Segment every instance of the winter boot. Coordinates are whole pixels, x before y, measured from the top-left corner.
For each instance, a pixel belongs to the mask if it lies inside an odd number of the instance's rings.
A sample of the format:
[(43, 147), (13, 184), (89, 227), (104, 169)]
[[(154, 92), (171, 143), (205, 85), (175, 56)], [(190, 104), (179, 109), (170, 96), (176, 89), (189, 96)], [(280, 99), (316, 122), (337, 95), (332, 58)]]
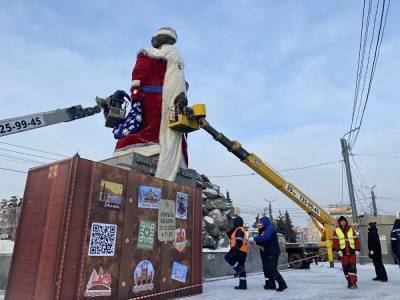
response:
[(371, 280), (375, 281), (379, 281), (381, 279), (377, 277), (376, 277)]
[(287, 285), (286, 284), (282, 286), (279, 286), (276, 290), (277, 292), (281, 292), (285, 290), (286, 288), (287, 290)]
[(239, 282), (239, 286), (233, 287), (236, 289), (243, 290), (247, 290), (247, 282), (246, 278), (242, 279), (244, 278), (240, 278)]
[(283, 280), (282, 276), (279, 276), (277, 279), (277, 281), (279, 286), (276, 290), (277, 292), (281, 292), (285, 290), (286, 288), (287, 290), (287, 285), (285, 281)]
[(357, 289), (357, 284), (351, 284), (347, 287), (350, 289)]
[(264, 289), (268, 290), (271, 289), (269, 290), (274, 290), (276, 289), (276, 285), (274, 280), (268, 279), (266, 279), (265, 282)]

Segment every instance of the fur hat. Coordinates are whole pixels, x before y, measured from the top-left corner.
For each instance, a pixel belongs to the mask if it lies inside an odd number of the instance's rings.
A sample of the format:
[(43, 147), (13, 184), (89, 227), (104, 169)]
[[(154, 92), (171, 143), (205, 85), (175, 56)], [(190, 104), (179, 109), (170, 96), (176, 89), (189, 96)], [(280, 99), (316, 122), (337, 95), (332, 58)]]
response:
[(177, 39), (177, 34), (175, 30), (170, 27), (163, 27), (159, 29), (155, 35), (155, 36), (162, 35), (166, 35), (174, 39), (176, 43)]

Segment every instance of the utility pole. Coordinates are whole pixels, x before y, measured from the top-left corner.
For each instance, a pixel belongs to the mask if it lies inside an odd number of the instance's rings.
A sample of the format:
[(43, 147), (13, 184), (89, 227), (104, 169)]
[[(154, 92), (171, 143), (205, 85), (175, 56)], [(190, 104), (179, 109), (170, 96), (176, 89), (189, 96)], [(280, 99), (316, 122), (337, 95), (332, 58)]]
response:
[(272, 204), (271, 204), (273, 200), (263, 199), (269, 203), (268, 207), (269, 215), (269, 216), (271, 223), (273, 222), (272, 209)]
[(349, 146), (346, 139), (343, 138), (339, 141), (341, 141), (342, 154), (344, 159), (345, 166), (347, 178), (347, 183), (349, 192), (350, 202), (352, 208), (352, 212), (353, 222), (359, 223), (358, 222), (358, 217), (355, 198), (354, 190), (350, 165), (349, 156)]
[(371, 189), (371, 195), (373, 210), (373, 215), (376, 216), (378, 215), (377, 211), (376, 200), (374, 190), (373, 190), (376, 186), (375, 184)]

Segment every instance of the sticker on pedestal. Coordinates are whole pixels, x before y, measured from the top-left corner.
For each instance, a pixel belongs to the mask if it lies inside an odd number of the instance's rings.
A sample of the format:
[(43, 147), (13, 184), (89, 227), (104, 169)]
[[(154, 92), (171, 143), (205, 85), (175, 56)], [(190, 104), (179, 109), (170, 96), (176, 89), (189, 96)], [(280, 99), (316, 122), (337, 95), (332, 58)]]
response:
[(174, 245), (176, 249), (180, 252), (182, 252), (183, 251), (185, 247), (189, 245), (189, 243), (186, 239), (186, 233), (185, 229), (181, 228), (177, 228), (175, 232), (175, 238)]
[(176, 197), (176, 218), (187, 220), (188, 200), (188, 195), (185, 193), (177, 192)]
[(154, 246), (155, 235), (156, 223), (148, 220), (141, 220), (139, 224), (139, 230), (137, 243), (137, 247), (138, 249), (149, 250), (153, 250)]
[(122, 201), (122, 197), (123, 185), (121, 184), (116, 183), (103, 180), (101, 180), (101, 187), (99, 201), (101, 207), (110, 209), (119, 210), (121, 207)]
[(89, 249), (88, 256), (114, 256), (115, 250), (117, 229), (117, 225), (113, 224), (96, 223), (92, 223), (90, 237), (89, 245)]
[(141, 208), (148, 208), (157, 209), (159, 208), (159, 204), (161, 197), (161, 188), (146, 186), (139, 186), (138, 189), (138, 207)]
[(163, 242), (174, 241), (175, 239), (176, 222), (175, 211), (175, 201), (171, 200), (166, 200), (162, 199), (160, 202), (158, 213), (158, 240)]
[(133, 293), (138, 293), (142, 291), (149, 290), (153, 290), (154, 286), (154, 270), (153, 266), (151, 262), (147, 260), (144, 260), (140, 261), (132, 275), (134, 280)]
[(171, 277), (171, 279), (184, 283), (186, 282), (186, 279), (188, 270), (188, 266), (181, 264), (177, 262), (173, 262)]
[(91, 274), (85, 290), (84, 297), (90, 297), (107, 296), (111, 296), (111, 277), (109, 273), (104, 272), (104, 270), (100, 267), (98, 272), (94, 268)]

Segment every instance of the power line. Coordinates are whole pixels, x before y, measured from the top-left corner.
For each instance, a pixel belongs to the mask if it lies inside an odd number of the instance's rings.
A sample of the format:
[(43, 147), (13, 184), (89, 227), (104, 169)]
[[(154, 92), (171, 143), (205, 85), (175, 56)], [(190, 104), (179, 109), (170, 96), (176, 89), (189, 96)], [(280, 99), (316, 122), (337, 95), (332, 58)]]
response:
[(13, 162), (14, 163), (18, 163), (22, 164), (27, 165), (27, 164), (36, 165), (36, 163), (25, 162), (20, 160), (9, 158), (0, 157), (0, 160), (5, 161)]
[(223, 175), (214, 175), (208, 176), (206, 177), (213, 178), (222, 178), (237, 177), (254, 176), (257, 174), (255, 173), (245, 173), (241, 174), (237, 174)]
[(52, 158), (38, 155), (34, 154), (32, 154), (24, 152), (17, 151), (9, 149), (4, 148), (0, 148), (0, 150), (6, 151), (14, 153), (21, 154), (34, 157), (43, 158), (49, 160), (57, 160), (54, 158)]
[(386, 158), (400, 158), (400, 152), (389, 152), (385, 153), (381, 152), (383, 153), (368, 153), (352, 154), (355, 156), (375, 157)]
[[(311, 168), (328, 165), (338, 163), (342, 161), (343, 160), (335, 160), (337, 161), (332, 161), (321, 163), (314, 164), (305, 166), (287, 169), (280, 170), (276, 171), (280, 173), (286, 172), (300, 170), (304, 169)], [(257, 175), (257, 174), (253, 172), (251, 173), (236, 174), (224, 175), (215, 175), (209, 176), (207, 177), (214, 178), (223, 178), (236, 177), (253, 176)]]
[(20, 148), (33, 151), (39, 152), (47, 154), (49, 154), (61, 157), (67, 158), (68, 156), (61, 154), (46, 151), (35, 148), (28, 147), (15, 144), (4, 142), (0, 142), (0, 144), (3, 144)]
[[(390, 0), (388, 0), (388, 4), (386, 8), (386, 14), (385, 11), (385, 4), (386, 0), (383, 0), (379, 28), (378, 34), (375, 47), (374, 56), (374, 57), (370, 74), (370, 77), (368, 86), (367, 95), (366, 94), (364, 105), (359, 124), (358, 129), (353, 140), (352, 147), (354, 147), (358, 137), (363, 121), (367, 104), (368, 102), (374, 76), (379, 55), (385, 29), (387, 21), (387, 17), (390, 6)], [(372, 39), (371, 42), (372, 44)]]
[[(368, 72), (370, 61), (371, 51), (374, 39), (376, 23), (376, 19), (378, 11), (380, 0), (378, 0), (375, 12), (373, 27), (371, 38), (371, 40), (369, 48), (367, 61), (367, 65), (365, 69), (363, 80), (363, 84), (359, 103), (355, 123), (356, 124), (358, 123), (361, 109), (363, 96), (364, 94), (366, 79)], [(368, 31), (367, 29), (364, 47), (364, 56), (365, 54), (365, 50), (366, 42), (368, 38)], [(369, 10), (371, 7), (371, 0), (370, 3)]]
[(28, 172), (24, 171), (18, 170), (6, 168), (0, 167), (0, 170), (11, 171), (11, 172), (24, 173), (26, 174)]
[(311, 165), (300, 167), (288, 169), (280, 170), (277, 172), (287, 172), (292, 171), (305, 169), (310, 168), (321, 166), (329, 165), (331, 164), (335, 164), (343, 161), (341, 160), (335, 160), (337, 161), (333, 161)]
[(394, 197), (380, 196), (375, 196), (378, 198), (389, 200), (400, 200), (400, 196), (398, 197)]
[(358, 98), (357, 94), (359, 81), (358, 79), (359, 77), (360, 63), (361, 51), (362, 45), (362, 41), (364, 25), (365, 4), (365, 3), (365, 0), (363, 2), (362, 20), (361, 25), (360, 39), (359, 43), (358, 56), (358, 60), (356, 76), (356, 87), (354, 92), (353, 109), (350, 131), (352, 128), (354, 117), (356, 101), (357, 97)]
[[(362, 193), (361, 185), (358, 185), (357, 179), (356, 181), (354, 177), (354, 184), (356, 188), (355, 190), (357, 201), (357, 202), (361, 204), (361, 206), (365, 213), (367, 213), (367, 211), (365, 207), (364, 208), (364, 204), (365, 204), (367, 208), (369, 206), (367, 202), (366, 201), (367, 198), (363, 192)], [(361, 193), (361, 198), (360, 196)], [(354, 171), (354, 168), (353, 169)]]
[(3, 153), (0, 153), (0, 156), (3, 157), (10, 159), (14, 159), (12, 160), (17, 161), (24, 162), (34, 164), (45, 164), (45, 162), (39, 161), (34, 160), (25, 158), (26, 157), (15, 156)]
[(365, 0), (364, 0), (363, 5), (361, 25), (360, 37), (358, 53), (358, 59), (356, 77), (356, 83), (354, 92), (353, 107), (351, 124), (349, 132), (350, 133), (349, 137), (349, 141), (350, 141), (352, 134), (355, 113), (358, 101), (359, 88), (361, 79), (361, 75), (363, 67), (363, 63), (365, 54), (366, 39), (368, 31), (371, 7), (371, 0), (369, 2), (368, 10), (368, 14), (365, 23), (365, 30), (366, 34), (364, 34), (365, 7)]
[(360, 176), (361, 179), (363, 184), (367, 187), (368, 186), (363, 176), (357, 163), (354, 157), (355, 156), (351, 156), (351, 157), (353, 161), (359, 176)]

